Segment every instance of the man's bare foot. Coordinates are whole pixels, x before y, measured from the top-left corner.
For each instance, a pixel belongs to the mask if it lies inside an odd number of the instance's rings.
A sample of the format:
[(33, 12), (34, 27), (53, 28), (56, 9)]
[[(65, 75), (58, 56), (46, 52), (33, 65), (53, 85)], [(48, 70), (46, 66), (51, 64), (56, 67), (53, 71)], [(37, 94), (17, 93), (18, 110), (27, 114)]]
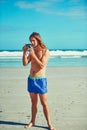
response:
[(25, 128), (27, 129), (30, 128), (35, 125), (34, 123), (30, 122), (29, 124), (24, 127)]
[(57, 130), (54, 128), (50, 128), (52, 129), (48, 129), (51, 130)]
[(56, 130), (56, 129), (52, 127), (53, 128), (49, 128), (49, 130)]
[(52, 126), (50, 124), (49, 129), (50, 130), (57, 130)]

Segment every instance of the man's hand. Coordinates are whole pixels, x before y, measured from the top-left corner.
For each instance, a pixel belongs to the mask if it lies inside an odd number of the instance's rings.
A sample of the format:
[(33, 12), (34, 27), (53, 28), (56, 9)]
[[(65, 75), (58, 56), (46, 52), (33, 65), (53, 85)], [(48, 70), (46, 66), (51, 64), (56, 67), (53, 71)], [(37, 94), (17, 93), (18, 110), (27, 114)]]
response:
[(27, 46), (26, 48), (26, 44), (25, 44), (22, 49), (25, 53), (26, 52), (28, 48)]
[(33, 59), (35, 56), (36, 56), (34, 51), (33, 47), (30, 47), (30, 53), (29, 53)]

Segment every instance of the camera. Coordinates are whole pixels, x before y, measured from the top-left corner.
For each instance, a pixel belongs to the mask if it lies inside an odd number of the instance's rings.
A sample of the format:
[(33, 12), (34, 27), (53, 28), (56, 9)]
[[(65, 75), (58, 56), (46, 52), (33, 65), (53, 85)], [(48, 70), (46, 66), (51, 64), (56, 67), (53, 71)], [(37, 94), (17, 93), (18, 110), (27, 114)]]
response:
[(26, 47), (31, 48), (31, 44), (26, 44)]

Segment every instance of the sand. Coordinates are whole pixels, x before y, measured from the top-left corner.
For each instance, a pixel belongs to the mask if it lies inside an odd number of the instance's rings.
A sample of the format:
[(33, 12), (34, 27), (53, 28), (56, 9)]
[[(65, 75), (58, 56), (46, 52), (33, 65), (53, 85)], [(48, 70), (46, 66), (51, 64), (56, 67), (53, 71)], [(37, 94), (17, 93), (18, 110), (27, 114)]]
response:
[[(48, 92), (47, 97), (50, 110), (51, 118), (53, 125), (56, 129), (57, 130), (87, 130), (87, 67), (47, 67), (47, 71), (46, 73), (48, 80)], [(27, 91), (27, 79), (29, 72), (29, 71), (28, 67), (20, 67), (18, 68), (0, 68), (0, 130), (25, 130), (24, 125), (28, 123), (30, 121), (31, 113), (31, 103), (28, 92)], [(43, 114), (42, 107), (39, 100), (38, 105), (38, 111), (36, 119), (36, 126), (31, 128), (30, 130), (46, 130), (48, 129), (47, 124), (45, 118)]]

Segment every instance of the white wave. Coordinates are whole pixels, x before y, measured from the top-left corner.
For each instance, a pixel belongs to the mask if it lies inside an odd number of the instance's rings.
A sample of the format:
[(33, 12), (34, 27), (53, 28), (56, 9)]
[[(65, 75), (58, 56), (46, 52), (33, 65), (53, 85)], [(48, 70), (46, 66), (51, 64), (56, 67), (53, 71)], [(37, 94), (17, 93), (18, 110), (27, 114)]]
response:
[(61, 58), (81, 58), (83, 56), (73, 56), (70, 55), (66, 56), (61, 56)]
[(22, 52), (16, 51), (11, 52), (9, 51), (2, 51), (1, 53), (0, 51), (0, 56), (5, 57), (3, 56), (10, 57), (17, 57), (17, 56), (21, 57), (22, 56)]
[(50, 54), (52, 56), (66, 56), (71, 57), (69, 56), (73, 57), (72, 56), (76, 57), (87, 56), (87, 50), (81, 51), (64, 51), (59, 50), (55, 51), (51, 51)]
[[(78, 58), (82, 56), (87, 56), (87, 50), (79, 51), (67, 51), (58, 50), (54, 51), (50, 51), (51, 58), (52, 57), (59, 56), (63, 58), (70, 58), (68, 57), (72, 58), (70, 57), (76, 58), (77, 57)], [(23, 53), (22, 51), (1, 51), (0, 53), (0, 57), (22, 57)]]

